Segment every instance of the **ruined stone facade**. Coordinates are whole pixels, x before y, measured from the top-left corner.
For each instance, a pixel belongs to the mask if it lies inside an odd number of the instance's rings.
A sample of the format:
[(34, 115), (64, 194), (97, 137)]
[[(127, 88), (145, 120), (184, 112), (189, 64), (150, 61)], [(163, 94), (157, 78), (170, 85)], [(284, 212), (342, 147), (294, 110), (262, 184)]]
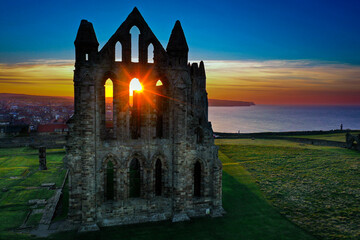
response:
[[(69, 220), (75, 224), (81, 224), (80, 230), (94, 230), (101, 226), (105, 226), (164, 220), (183, 221), (193, 217), (209, 215), (214, 216), (222, 216), (222, 165), (218, 158), (218, 150), (214, 143), (212, 127), (208, 119), (208, 105), (204, 62), (188, 64), (188, 46), (180, 22), (176, 22), (171, 34), (166, 50), (162, 47), (136, 7), (100, 51), (94, 29), (90, 22), (82, 20), (75, 40), (76, 58), (74, 77), (75, 103), (75, 114), (69, 121), (69, 136), (67, 144), (66, 164), (69, 169)], [(106, 117), (105, 89), (104, 84), (108, 78), (113, 82), (113, 108), (111, 120)], [(130, 29), (135, 26), (140, 30), (138, 45), (138, 62), (132, 62), (131, 39)], [(129, 84), (134, 77), (140, 80), (144, 91), (134, 91), (133, 104), (129, 102)], [(115, 61), (116, 46), (120, 42), (122, 59)], [(148, 48), (151, 43), (153, 47), (153, 62), (148, 61)]]

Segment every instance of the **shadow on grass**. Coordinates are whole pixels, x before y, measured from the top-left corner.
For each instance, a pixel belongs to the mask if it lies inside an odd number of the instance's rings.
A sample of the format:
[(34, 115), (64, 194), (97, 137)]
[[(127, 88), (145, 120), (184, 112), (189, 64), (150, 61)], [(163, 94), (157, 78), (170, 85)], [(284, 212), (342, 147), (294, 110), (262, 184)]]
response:
[(95, 239), (314, 239), (299, 228), (288, 221), (278, 213), (268, 204), (264, 198), (253, 192), (252, 187), (248, 188), (247, 184), (243, 184), (235, 177), (224, 171), (223, 178), (223, 204), (227, 214), (221, 218), (212, 218), (208, 217), (193, 219), (187, 222), (173, 223), (169, 221), (122, 226), (102, 228), (101, 231), (88, 233), (65, 232), (52, 235), (50, 239), (84, 239), (88, 240)]

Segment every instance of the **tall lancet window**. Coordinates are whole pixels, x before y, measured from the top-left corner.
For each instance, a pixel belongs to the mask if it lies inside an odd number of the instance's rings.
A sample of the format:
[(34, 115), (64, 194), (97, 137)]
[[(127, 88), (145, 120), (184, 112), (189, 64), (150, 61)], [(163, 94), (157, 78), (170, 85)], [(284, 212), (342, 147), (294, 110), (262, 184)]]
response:
[(153, 44), (149, 44), (148, 49), (148, 58), (147, 62), (150, 63), (154, 63), (154, 49)]
[(141, 133), (141, 112), (142, 106), (141, 108), (143, 98), (141, 93), (143, 89), (143, 88), (140, 82), (137, 78), (135, 78), (131, 80), (129, 87), (129, 102), (131, 114), (130, 117), (130, 128), (131, 138), (133, 139), (137, 139), (140, 137)]
[(136, 158), (132, 160), (130, 164), (130, 171), (129, 176), (130, 174), (129, 182), (130, 180), (129, 187), (129, 197), (132, 198), (136, 198), (140, 197), (141, 189), (141, 179), (140, 164), (138, 160)]
[(112, 161), (109, 161), (106, 167), (106, 171), (105, 184), (106, 184), (105, 189), (105, 194), (106, 200), (114, 200), (114, 196), (115, 178), (114, 165)]
[(157, 159), (155, 169), (155, 195), (157, 196), (161, 196), (162, 194), (162, 164), (160, 159)]
[(118, 41), (115, 46), (115, 61), (120, 62), (122, 61), (122, 46), (120, 42)]
[(156, 83), (156, 93), (157, 91), (156, 100), (156, 137), (158, 138), (162, 138), (163, 136), (163, 95), (163, 84), (161, 80), (158, 80)]
[(110, 129), (113, 128), (113, 115), (114, 109), (113, 92), (114, 86), (113, 88), (113, 83), (111, 79), (107, 79), (104, 86), (105, 88), (105, 123), (106, 129)]
[(201, 165), (199, 161), (197, 161), (194, 166), (194, 196), (196, 197), (200, 197), (201, 195)]
[(134, 26), (130, 29), (131, 39), (131, 62), (139, 62), (139, 37), (140, 33), (139, 29), (135, 26)]

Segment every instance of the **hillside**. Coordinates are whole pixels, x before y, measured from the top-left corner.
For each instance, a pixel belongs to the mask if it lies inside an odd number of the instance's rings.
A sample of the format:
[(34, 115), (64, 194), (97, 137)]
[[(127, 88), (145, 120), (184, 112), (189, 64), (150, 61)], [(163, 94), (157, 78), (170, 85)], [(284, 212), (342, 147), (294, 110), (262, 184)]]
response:
[(46, 96), (30, 95), (22, 94), (4, 93), (0, 93), (0, 101), (7, 101), (23, 103), (37, 102), (38, 103), (60, 103), (64, 105), (68, 105), (73, 104), (73, 97), (59, 96)]

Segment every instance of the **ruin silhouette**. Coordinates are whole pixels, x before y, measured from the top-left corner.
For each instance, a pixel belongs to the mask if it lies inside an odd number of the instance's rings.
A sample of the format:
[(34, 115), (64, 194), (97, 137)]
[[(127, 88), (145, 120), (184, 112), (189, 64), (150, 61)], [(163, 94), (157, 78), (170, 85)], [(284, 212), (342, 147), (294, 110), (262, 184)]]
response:
[[(158, 221), (169, 219), (175, 222), (188, 220), (193, 217), (209, 215), (216, 217), (224, 213), (222, 206), (222, 165), (218, 157), (218, 148), (214, 144), (212, 125), (208, 120), (208, 102), (206, 88), (206, 76), (203, 62), (189, 64), (188, 59), (188, 46), (180, 21), (176, 22), (165, 50), (144, 20), (137, 8), (134, 9), (99, 52), (99, 44), (92, 23), (82, 19), (75, 41), (76, 59), (74, 75), (75, 113), (68, 122), (69, 132), (65, 162), (69, 170), (69, 209), (68, 218), (71, 223), (80, 225), (79, 231), (88, 231), (97, 230), (99, 226), (106, 226)], [(130, 30), (136, 26), (140, 32), (138, 39), (138, 60), (133, 62)], [(105, 83), (109, 78), (113, 84), (113, 96), (112, 107), (108, 108), (105, 99)], [(129, 88), (130, 83), (135, 77), (141, 84), (142, 90), (135, 90), (132, 97)], [(109, 110), (112, 118), (105, 117)]]

